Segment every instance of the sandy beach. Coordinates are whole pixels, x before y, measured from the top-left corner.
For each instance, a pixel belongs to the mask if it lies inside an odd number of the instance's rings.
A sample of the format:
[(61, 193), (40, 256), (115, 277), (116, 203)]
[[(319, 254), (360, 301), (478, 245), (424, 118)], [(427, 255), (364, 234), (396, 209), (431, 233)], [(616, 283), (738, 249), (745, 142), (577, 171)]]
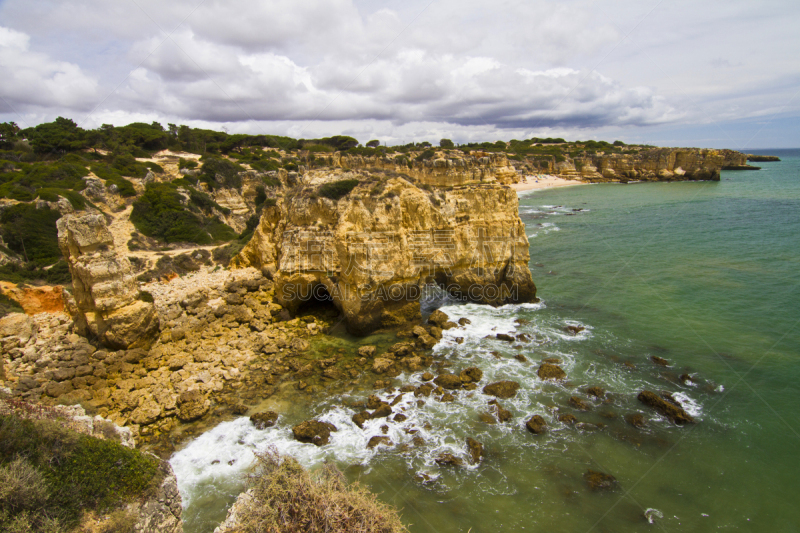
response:
[(576, 180), (569, 180), (550, 175), (540, 175), (536, 176), (527, 176), (527, 181), (509, 185), (518, 192), (539, 189), (544, 189), (558, 187), (571, 186), (584, 184), (584, 182)]

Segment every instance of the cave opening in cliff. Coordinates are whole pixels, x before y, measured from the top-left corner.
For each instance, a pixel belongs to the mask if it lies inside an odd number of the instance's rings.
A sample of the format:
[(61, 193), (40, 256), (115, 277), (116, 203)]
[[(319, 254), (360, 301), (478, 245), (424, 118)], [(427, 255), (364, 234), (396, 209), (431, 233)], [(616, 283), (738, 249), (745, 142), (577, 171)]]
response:
[(325, 286), (321, 284), (317, 284), (301, 299), (303, 300), (296, 312), (296, 317), (309, 315), (322, 318), (335, 318), (340, 314), (331, 295)]

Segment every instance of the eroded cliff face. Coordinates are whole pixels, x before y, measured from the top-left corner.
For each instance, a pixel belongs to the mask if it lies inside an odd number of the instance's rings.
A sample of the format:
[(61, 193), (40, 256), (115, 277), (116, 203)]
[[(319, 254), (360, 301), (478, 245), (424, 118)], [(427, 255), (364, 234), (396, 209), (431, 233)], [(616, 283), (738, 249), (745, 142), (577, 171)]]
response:
[(401, 177), (379, 178), (362, 174), (360, 186), (338, 201), (318, 196), (314, 191), (320, 182), (341, 180), (352, 173), (305, 175), (305, 186), (265, 210), (252, 240), (232, 262), (232, 266), (256, 266), (274, 273), (277, 301), (294, 313), (306, 301), (330, 299), (344, 315), (349, 330), (356, 334), (366, 334), (379, 328), (396, 326), (419, 317), (421, 286), (434, 281), (455, 296), (468, 301), (494, 305), (535, 300), (536, 290), (528, 267), (529, 243), (518, 213), (518, 200), (515, 191), (498, 183), (440, 189), (416, 185)]
[(158, 317), (152, 303), (139, 300), (139, 290), (129, 260), (115, 250), (113, 237), (106, 224), (105, 218), (100, 214), (70, 214), (57, 221), (59, 246), (69, 267), (73, 282), (74, 302), (68, 302), (68, 307), (79, 333), (84, 336), (98, 338), (103, 345), (116, 349), (148, 347), (159, 327)]

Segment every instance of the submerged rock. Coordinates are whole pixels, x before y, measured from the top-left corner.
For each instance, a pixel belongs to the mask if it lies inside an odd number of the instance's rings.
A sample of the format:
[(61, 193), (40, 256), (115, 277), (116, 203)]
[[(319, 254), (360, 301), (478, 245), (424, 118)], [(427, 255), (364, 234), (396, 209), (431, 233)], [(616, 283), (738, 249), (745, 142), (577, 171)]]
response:
[(554, 364), (546, 363), (542, 363), (537, 371), (539, 378), (543, 380), (562, 380), (566, 378), (566, 373), (558, 366)]
[(250, 416), (250, 419), (257, 429), (263, 429), (268, 428), (274, 426), (279, 416), (276, 412), (272, 411), (266, 411), (264, 412), (256, 413)]
[(367, 420), (371, 419), (370, 413), (367, 411), (363, 411), (352, 416), (352, 420), (359, 428), (363, 429), (363, 425)]
[(653, 408), (661, 414), (667, 417), (675, 424), (681, 425), (694, 422), (694, 419), (683, 409), (673, 404), (666, 401), (651, 391), (644, 390), (637, 397), (639, 401), (648, 406)]
[(563, 423), (571, 425), (575, 424), (577, 422), (577, 418), (574, 415), (566, 413), (567, 414), (563, 414), (559, 415), (558, 420)]
[(593, 386), (586, 389), (586, 391), (587, 395), (597, 397), (595, 398), (602, 399), (605, 395), (605, 390), (601, 387), (597, 386)]
[(591, 406), (583, 400), (575, 396), (571, 396), (569, 400), (570, 405), (577, 409), (582, 411), (586, 411), (591, 410)]
[(594, 491), (605, 490), (612, 490), (617, 486), (617, 481), (615, 477), (611, 475), (595, 471), (590, 469), (583, 475), (590, 489)]
[(507, 334), (502, 333), (498, 333), (497, 335), (496, 333), (496, 339), (508, 342), (514, 342), (515, 338), (514, 336)]
[(507, 380), (493, 383), (486, 386), (483, 389), (484, 394), (490, 395), (502, 399), (507, 399), (515, 396), (520, 387), (519, 383)]
[(657, 356), (651, 356), (651, 361), (657, 365), (666, 367), (669, 366), (669, 362), (667, 360)]
[(585, 327), (579, 326), (569, 325), (562, 328), (567, 332), (573, 334), (571, 335), (576, 335), (581, 332), (585, 330)]
[(330, 433), (337, 431), (337, 428), (332, 424), (315, 420), (310, 420), (297, 425), (292, 428), (294, 438), (300, 442), (315, 444), (317, 446), (325, 445), (329, 443)]
[(534, 415), (526, 422), (526, 426), (529, 431), (535, 434), (544, 434), (547, 430), (547, 424), (545, 420), (539, 415)]
[(384, 403), (379, 407), (371, 413), (370, 418), (372, 419), (383, 418), (387, 417), (391, 415), (393, 411), (389, 405)]
[(625, 419), (627, 423), (637, 428), (642, 428), (646, 427), (647, 423), (646, 418), (642, 414), (638, 413), (632, 413), (625, 416)]
[(436, 463), (443, 466), (463, 466), (463, 460), (449, 453), (441, 453), (435, 460)]

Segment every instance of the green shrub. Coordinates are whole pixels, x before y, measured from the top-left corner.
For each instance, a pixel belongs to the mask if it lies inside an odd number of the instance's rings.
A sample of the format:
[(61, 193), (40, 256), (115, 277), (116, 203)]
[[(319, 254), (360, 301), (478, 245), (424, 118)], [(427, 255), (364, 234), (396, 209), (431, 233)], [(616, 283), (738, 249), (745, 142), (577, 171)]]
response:
[(230, 209), (223, 207), (218, 204), (207, 194), (190, 187), (189, 189), (190, 197), (190, 203), (206, 213), (210, 213), (215, 209), (224, 214), (227, 215), (231, 213)]
[(201, 181), (207, 183), (210, 189), (221, 187), (239, 189), (241, 188), (242, 182), (239, 172), (243, 172), (245, 169), (239, 165), (228, 160), (212, 156), (203, 156), (203, 165), (200, 177)]
[(179, 166), (178, 164), (179, 169), (189, 169), (189, 170), (197, 168), (199, 165), (197, 161), (192, 159), (190, 160), (185, 159), (180, 157), (179, 162)]
[(37, 190), (37, 194), (39, 199), (50, 202), (58, 202), (60, 197), (65, 197), (76, 210), (83, 210), (86, 206), (87, 201), (84, 196), (77, 192), (65, 189), (49, 188), (42, 188)]
[(130, 219), (139, 232), (147, 236), (171, 243), (176, 242), (190, 242), (198, 244), (211, 244), (215, 242), (234, 240), (238, 236), (231, 228), (220, 221), (217, 217), (211, 218), (201, 216), (190, 211), (182, 205), (180, 196), (172, 185), (163, 183), (152, 183), (147, 185), (145, 192), (141, 197), (134, 202)]
[(110, 511), (147, 494), (154, 489), (163, 477), (156, 458), (113, 442), (79, 434), (64, 428), (53, 420), (25, 420), (13, 415), (0, 416), (0, 497), (0, 504), (5, 518), (2, 530), (7, 532), (10, 523), (22, 517), (34, 526), (33, 531), (43, 531), (44, 517), (58, 518), (68, 531), (77, 524), (84, 511)]
[(322, 185), (319, 189), (318, 193), (322, 196), (337, 201), (351, 192), (359, 183), (359, 181), (355, 179), (348, 179)]
[(415, 157), (416, 161), (421, 161), (428, 160), (434, 157), (436, 152), (435, 151), (435, 150), (431, 148), (424, 151)]
[[(0, 319), (10, 313), (19, 313), (24, 312), (22, 308), (16, 301), (12, 300), (3, 294), (0, 294)], [(0, 275), (0, 280), (3, 280), (2, 275)]]
[(0, 232), (8, 248), (29, 262), (41, 265), (53, 264), (60, 259), (61, 253), (58, 246), (56, 222), (61, 216), (59, 212), (48, 208), (38, 209), (33, 204), (16, 204), (5, 209), (0, 215)]

